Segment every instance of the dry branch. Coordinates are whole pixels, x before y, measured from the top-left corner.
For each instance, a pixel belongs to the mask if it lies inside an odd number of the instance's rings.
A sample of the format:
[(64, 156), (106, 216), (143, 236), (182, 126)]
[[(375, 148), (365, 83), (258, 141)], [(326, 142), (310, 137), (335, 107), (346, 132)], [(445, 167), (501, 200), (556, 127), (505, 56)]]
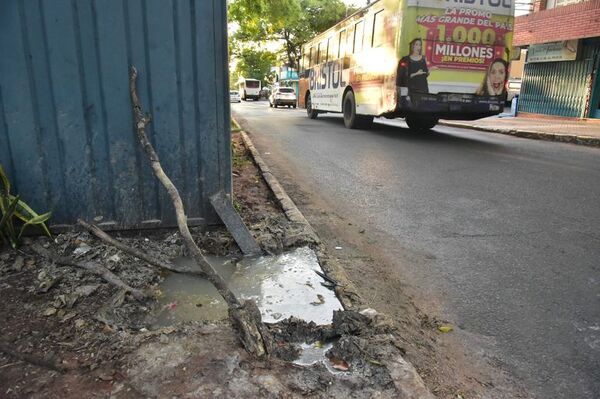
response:
[(144, 114), (138, 97), (136, 84), (137, 78), (137, 70), (132, 65), (130, 75), (130, 92), (135, 123), (137, 137), (149, 160), (153, 171), (157, 178), (166, 189), (171, 199), (175, 209), (178, 228), (187, 248), (196, 262), (204, 272), (209, 280), (228, 304), (230, 319), (237, 330), (241, 340), (247, 351), (260, 357), (267, 354), (267, 349), (265, 343), (265, 330), (260, 317), (260, 313), (254, 301), (245, 301), (243, 305), (240, 303), (224, 281), (207, 261), (193, 239), (188, 227), (184, 206), (177, 189), (170, 179), (165, 173), (160, 163), (159, 158), (147, 136), (145, 130), (151, 119), (149, 115)]
[(15, 350), (13, 345), (0, 341), (0, 351), (16, 359), (35, 365), (48, 369), (60, 372), (65, 372), (68, 368), (64, 365), (58, 362), (53, 359), (46, 358), (34, 355), (22, 353)]
[(99, 276), (109, 283), (119, 288), (131, 293), (133, 297), (139, 301), (141, 301), (148, 297), (143, 292), (131, 287), (125, 283), (116, 275), (101, 265), (91, 262), (77, 262), (69, 257), (64, 257), (57, 254), (44, 248), (38, 244), (34, 244), (30, 246), (34, 252), (43, 257), (61, 265), (77, 267), (88, 271)]
[(117, 248), (122, 251), (142, 260), (155, 267), (171, 271), (177, 273), (182, 273), (199, 275), (201, 277), (207, 277), (203, 271), (187, 267), (177, 266), (171, 263), (162, 261), (143, 252), (135, 248), (128, 246), (112, 237), (97, 226), (86, 222), (78, 218), (78, 223), (102, 241)]

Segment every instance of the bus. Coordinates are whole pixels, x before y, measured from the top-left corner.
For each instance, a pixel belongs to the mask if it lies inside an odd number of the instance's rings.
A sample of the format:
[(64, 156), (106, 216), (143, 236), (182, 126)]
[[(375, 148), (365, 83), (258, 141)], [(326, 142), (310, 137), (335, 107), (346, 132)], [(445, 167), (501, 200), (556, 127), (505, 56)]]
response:
[(238, 81), (239, 92), (242, 100), (246, 101), (249, 99), (259, 100), (261, 87), (261, 81), (256, 79), (252, 79), (240, 77)]
[(367, 128), (372, 125), (374, 117), (403, 118), (411, 129), (428, 130), (435, 126), (440, 118), (471, 120), (498, 114), (503, 110), (507, 93), (508, 65), (514, 53), (519, 54), (511, 49), (514, 14), (513, 0), (377, 0), (341, 21), (303, 46), (300, 61), (299, 106), (305, 108), (308, 116), (313, 119), (325, 112), (343, 113), (344, 125), (349, 128)]

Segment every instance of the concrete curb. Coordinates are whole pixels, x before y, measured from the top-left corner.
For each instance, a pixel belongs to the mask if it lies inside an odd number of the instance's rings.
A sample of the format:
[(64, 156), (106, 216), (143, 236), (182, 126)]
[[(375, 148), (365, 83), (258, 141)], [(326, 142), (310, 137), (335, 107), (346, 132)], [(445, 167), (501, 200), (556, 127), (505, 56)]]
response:
[(303, 225), (306, 231), (317, 245), (321, 243), (314, 230), (294, 203), (281, 186), (280, 184), (261, 157), (258, 151), (245, 131), (240, 130), (241, 136), (246, 147), (250, 151), (255, 162), (260, 170), (262, 175), (288, 219), (293, 222)]
[(549, 133), (534, 131), (523, 129), (516, 129), (496, 128), (474, 125), (467, 123), (459, 122), (441, 121), (439, 125), (462, 128), (466, 128), (475, 130), (502, 134), (525, 138), (574, 144), (595, 147), (600, 147), (600, 138), (592, 136), (576, 135), (553, 133)]
[[(341, 282), (345, 283), (342, 287), (336, 286), (336, 294), (345, 309), (359, 310), (351, 298), (361, 298), (355, 291), (341, 266), (331, 259), (326, 253), (323, 244), (312, 227), (282, 187), (262, 158), (248, 135), (237, 121), (232, 117), (235, 124), (239, 127), (241, 136), (245, 145), (250, 152), (263, 177), (290, 221), (303, 225), (306, 231), (312, 236), (317, 247), (317, 255), (320, 264), (326, 273)], [(388, 365), (392, 379), (401, 399), (434, 399), (433, 395), (426, 386), (414, 366), (402, 357), (398, 357), (393, 364)]]
[[(285, 191), (264, 161), (248, 135), (243, 129), (240, 129), (240, 134), (245, 145), (250, 152), (255, 162), (267, 184), (289, 220), (302, 226), (304, 230), (311, 238), (316, 247), (315, 251), (320, 265), (326, 273), (340, 283), (335, 289), (336, 294), (345, 309), (360, 310), (355, 304), (360, 297), (352, 285), (343, 268), (328, 256), (322, 242), (310, 224)], [(239, 122), (233, 121), (239, 126)]]

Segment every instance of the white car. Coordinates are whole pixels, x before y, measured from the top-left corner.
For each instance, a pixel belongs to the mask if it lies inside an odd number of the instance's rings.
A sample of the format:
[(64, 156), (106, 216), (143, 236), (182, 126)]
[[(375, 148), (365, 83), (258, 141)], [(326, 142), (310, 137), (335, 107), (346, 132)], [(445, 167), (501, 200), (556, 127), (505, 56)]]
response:
[(294, 89), (289, 87), (279, 87), (272, 92), (269, 98), (269, 103), (270, 107), (274, 107), (276, 108), (280, 105), (286, 105), (290, 107), (296, 108), (296, 95)]
[(241, 98), (239, 92), (234, 90), (232, 90), (229, 92), (230, 96), (230, 102), (241, 102)]

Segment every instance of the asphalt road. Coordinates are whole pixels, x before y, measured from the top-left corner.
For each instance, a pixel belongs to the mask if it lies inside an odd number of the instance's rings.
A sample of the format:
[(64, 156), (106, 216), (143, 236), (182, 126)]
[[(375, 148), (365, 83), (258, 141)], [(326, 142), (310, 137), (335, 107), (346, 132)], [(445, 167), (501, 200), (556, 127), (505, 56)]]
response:
[(233, 113), (243, 120), (258, 140), (265, 159), (269, 164), (268, 148), (276, 148), (281, 159), (351, 220), (370, 225), (384, 232), (397, 247), (428, 255), (418, 267), (404, 266), (414, 285), (427, 295), (436, 296), (448, 318), (463, 330), (488, 340), (501, 353), (503, 365), (521, 379), (534, 396), (542, 398), (600, 398), (600, 149), (531, 140), (454, 128), (436, 127), (434, 132), (420, 133), (410, 131), (402, 121), (377, 120), (371, 131), (347, 130), (338, 115), (320, 115), (317, 120), (309, 120), (303, 110), (269, 109), (267, 102), (232, 104)]

